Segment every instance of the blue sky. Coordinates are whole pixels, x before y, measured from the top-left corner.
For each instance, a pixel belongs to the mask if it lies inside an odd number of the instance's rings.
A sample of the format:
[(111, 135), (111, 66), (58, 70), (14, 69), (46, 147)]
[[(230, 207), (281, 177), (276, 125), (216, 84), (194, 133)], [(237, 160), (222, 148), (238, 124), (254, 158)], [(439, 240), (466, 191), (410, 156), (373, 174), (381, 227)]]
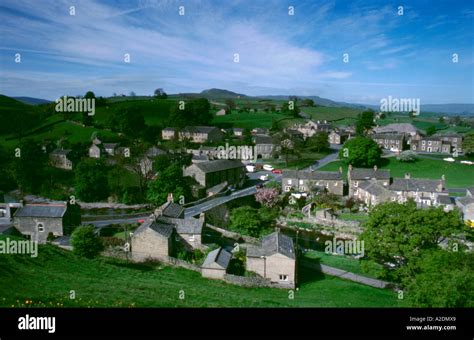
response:
[[(0, 5), (0, 93), (12, 96), (25, 96), (54, 99), (62, 95), (78, 95), (92, 89), (97, 95), (109, 96), (115, 93), (151, 94), (156, 87), (163, 87), (168, 93), (197, 92), (209, 88), (223, 88), (250, 95), (281, 94), (314, 95), (341, 101), (376, 104), (385, 97), (420, 98), (422, 103), (474, 103), (474, 6), (472, 0), (442, 1), (295, 1), (250, 0), (246, 1), (185, 1), (138, 0), (132, 1), (51, 0), (35, 1), (1, 0)], [(179, 16), (178, 7), (185, 6), (185, 16)], [(15, 63), (15, 53), (21, 53), (21, 63)], [(349, 53), (349, 63), (343, 63), (343, 53)], [(458, 63), (452, 63), (453, 52), (459, 55)], [(294, 6), (294, 16), (288, 15), (288, 6)], [(130, 54), (130, 63), (123, 62), (125, 53)], [(69, 15), (70, 6), (75, 6), (75, 16)], [(403, 15), (398, 15), (398, 6), (403, 6)], [(237, 52), (240, 60), (235, 64), (234, 56)]]

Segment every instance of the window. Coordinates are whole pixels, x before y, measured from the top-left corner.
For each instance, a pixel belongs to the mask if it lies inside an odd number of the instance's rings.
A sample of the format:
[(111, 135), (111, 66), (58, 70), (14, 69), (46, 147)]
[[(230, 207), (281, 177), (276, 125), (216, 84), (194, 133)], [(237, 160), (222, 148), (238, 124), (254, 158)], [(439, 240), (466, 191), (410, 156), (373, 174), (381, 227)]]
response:
[(287, 184), (291, 185), (292, 184), (292, 180), (290, 179), (288, 179)]
[(37, 226), (39, 232), (44, 232), (45, 230), (44, 225), (41, 223), (40, 222)]
[(191, 242), (194, 242), (195, 240), (195, 239), (194, 235), (192, 235), (187, 239)]
[(358, 181), (355, 181), (354, 183), (354, 187), (358, 187)]
[(279, 276), (279, 280), (282, 281), (288, 281), (288, 275), (286, 275), (280, 274)]
[(303, 180), (300, 179), (299, 181), (299, 185), (303, 185)]
[(288, 192), (291, 190), (291, 186), (285, 186), (285, 191)]

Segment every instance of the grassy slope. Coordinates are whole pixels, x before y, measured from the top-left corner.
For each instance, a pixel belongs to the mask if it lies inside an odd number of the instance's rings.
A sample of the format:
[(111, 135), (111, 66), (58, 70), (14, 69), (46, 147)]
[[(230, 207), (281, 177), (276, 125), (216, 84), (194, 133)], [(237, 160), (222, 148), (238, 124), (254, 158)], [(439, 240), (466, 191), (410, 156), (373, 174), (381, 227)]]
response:
[[(406, 172), (411, 173), (412, 178), (440, 179), (443, 174), (446, 176), (446, 186), (452, 188), (465, 187), (474, 186), (474, 166), (457, 163), (451, 163), (439, 160), (420, 158), (415, 163), (406, 163), (400, 162), (394, 158), (387, 158), (385, 162), (388, 162), (379, 168), (390, 169), (392, 177), (403, 177)], [(337, 161), (328, 164), (319, 169), (323, 171), (337, 171), (342, 164), (345, 173), (348, 167)]]
[(337, 120), (343, 118), (355, 118), (364, 110), (360, 109), (343, 107), (326, 107), (320, 106), (322, 107), (304, 107), (301, 111), (311, 116), (313, 120)]
[(263, 112), (239, 113), (235, 110), (232, 114), (224, 116), (215, 116), (212, 123), (219, 126), (227, 128), (232, 127), (248, 128), (250, 129), (259, 127), (262, 128), (270, 128), (273, 120), (282, 121), (283, 126), (289, 126), (295, 123), (299, 122), (303, 122), (303, 119), (297, 119), (290, 116), (279, 113)]
[[(297, 306), (301, 307), (320, 306), (354, 307), (397, 306), (398, 300), (393, 292), (369, 287), (314, 272), (302, 271), (301, 276), (303, 281), (293, 300), (289, 300), (287, 290), (264, 288), (243, 288), (216, 281), (204, 279), (197, 273), (183, 269), (132, 264), (110, 259), (85, 260), (76, 257), (71, 253), (48, 245), (39, 249), (39, 256), (35, 260), (26, 255), (0, 255), (0, 274), (2, 281), (0, 288), (0, 306), (31, 306), (113, 306), (126, 307), (130, 306), (143, 307), (284, 307)], [(76, 290), (76, 300), (69, 300), (69, 290)], [(186, 298), (179, 301), (178, 296), (180, 290), (184, 290)], [(26, 299), (34, 303), (25, 304)]]

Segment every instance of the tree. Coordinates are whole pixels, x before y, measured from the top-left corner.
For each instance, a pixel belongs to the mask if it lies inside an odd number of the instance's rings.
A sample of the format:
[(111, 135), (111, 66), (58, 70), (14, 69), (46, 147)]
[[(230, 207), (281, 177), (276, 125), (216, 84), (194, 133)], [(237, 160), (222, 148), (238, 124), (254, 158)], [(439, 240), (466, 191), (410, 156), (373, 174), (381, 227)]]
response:
[(370, 110), (361, 113), (358, 118), (356, 122), (356, 133), (359, 135), (363, 135), (374, 126), (375, 126), (374, 119), (374, 111)]
[(85, 100), (86, 99), (95, 99), (96, 97), (94, 93), (95, 92), (89, 91), (84, 95)]
[(89, 258), (95, 258), (103, 251), (104, 247), (102, 242), (100, 238), (95, 234), (93, 226), (82, 226), (75, 229), (71, 236), (71, 244), (73, 247), (73, 252), (79, 256)]
[(304, 106), (308, 106), (313, 107), (315, 104), (313, 100), (311, 99), (304, 99), (302, 102)]
[(462, 144), (462, 148), (466, 154), (473, 154), (474, 152), (474, 132), (468, 132), (464, 137), (463, 143)]
[(417, 158), (417, 154), (414, 152), (410, 150), (404, 150), (406, 151), (402, 151), (397, 157), (397, 159), (401, 162), (414, 162)]
[(143, 133), (143, 132), (146, 127), (144, 117), (141, 111), (138, 107), (133, 106), (131, 107), (126, 107), (120, 109), (112, 115), (109, 119), (109, 125), (112, 130), (118, 131), (134, 137), (138, 136)]
[(213, 116), (210, 112), (210, 104), (208, 100), (204, 98), (200, 98), (198, 99), (192, 100), (184, 105), (184, 108), (178, 103), (174, 106), (171, 107), (170, 112), (169, 125), (172, 126), (181, 128), (185, 126), (192, 125), (209, 125), (213, 118)]
[(440, 122), (438, 123), (445, 123), (445, 121), (444, 117), (441, 116), (438, 121)]
[[(441, 242), (462, 231), (464, 227), (457, 211), (444, 212), (443, 208), (418, 209), (412, 200), (404, 204), (400, 204), (391, 202), (377, 205), (373, 208), (365, 225), (365, 230), (360, 237), (365, 243), (365, 252), (367, 259), (383, 265), (383, 272), (385, 277), (401, 282), (405, 277), (413, 277), (414, 273), (419, 272), (419, 266), (417, 266), (417, 259), (425, 250), (437, 250)], [(393, 268), (388, 267), (389, 262)]]
[(317, 152), (321, 152), (329, 150), (330, 146), (328, 138), (328, 133), (326, 132), (321, 131), (306, 139), (306, 144), (310, 151)]
[(165, 92), (162, 88), (157, 88), (154, 92), (154, 96), (161, 99), (165, 99), (167, 98), (167, 94)]
[(356, 167), (371, 167), (379, 163), (382, 152), (377, 143), (370, 138), (366, 137), (355, 137), (355, 138), (348, 140), (343, 146), (339, 152), (339, 158), (346, 164), (351, 164)]
[(14, 157), (14, 175), (17, 183), (22, 191), (33, 193), (38, 193), (45, 178), (48, 159), (47, 154), (42, 149), (40, 145), (32, 140), (27, 140), (21, 144), (15, 152), (18, 151), (18, 157)]
[(129, 96), (133, 98), (136, 97), (136, 93), (133, 91), (131, 91), (129, 95)]
[(106, 199), (109, 194), (109, 190), (107, 178), (107, 168), (102, 160), (87, 159), (80, 162), (77, 167), (75, 173), (75, 193), (80, 199), (87, 202), (100, 201)]
[(86, 126), (92, 126), (93, 124), (93, 116), (89, 115), (87, 112), (83, 112), (82, 115), (82, 123)]
[(429, 136), (431, 136), (435, 134), (436, 132), (437, 131), (435, 126), (434, 125), (430, 125), (426, 130), (426, 134)]
[(263, 209), (257, 209), (247, 206), (240, 206), (242, 207), (235, 208), (231, 210), (230, 219), (230, 223), (229, 228), (234, 231), (237, 232), (254, 237), (258, 237), (263, 234), (269, 231), (269, 223), (276, 217), (270, 211)]
[(269, 208), (272, 208), (276, 206), (279, 202), (279, 190), (276, 188), (261, 188), (263, 189), (258, 189), (255, 195), (255, 198), (257, 202)]
[(230, 110), (234, 110), (236, 107), (235, 101), (233, 99), (227, 98), (229, 99), (225, 99), (225, 103), (226, 105), (229, 109)]
[(183, 177), (182, 168), (176, 164), (172, 164), (161, 172), (155, 180), (148, 185), (147, 198), (149, 202), (156, 205), (160, 205), (166, 202), (169, 193), (172, 193), (175, 198), (183, 197), (188, 198), (191, 196), (189, 185)]
[(461, 251), (448, 251), (440, 249), (427, 251), (418, 257), (416, 265), (418, 270), (414, 277), (410, 277), (405, 279), (404, 283), (406, 287), (406, 295), (408, 303), (415, 307), (474, 307), (474, 254)]

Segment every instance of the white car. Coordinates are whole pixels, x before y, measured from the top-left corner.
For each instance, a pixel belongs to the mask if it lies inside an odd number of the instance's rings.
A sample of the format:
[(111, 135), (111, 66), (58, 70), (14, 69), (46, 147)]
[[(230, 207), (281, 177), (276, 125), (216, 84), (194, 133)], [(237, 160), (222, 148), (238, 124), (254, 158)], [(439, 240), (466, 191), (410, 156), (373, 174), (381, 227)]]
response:
[(473, 165), (474, 163), (474, 162), (470, 161), (460, 161), (460, 163), (464, 164)]
[(268, 180), (269, 176), (268, 174), (264, 174), (266, 175), (262, 175), (258, 178), (260, 178), (260, 180), (264, 181)]
[(455, 159), (451, 157), (447, 158), (445, 158), (442, 160), (449, 162), (455, 162)]
[(263, 170), (270, 171), (274, 170), (273, 166), (269, 165), (270, 164), (267, 164), (263, 165)]
[(246, 168), (247, 172), (253, 173), (254, 171), (255, 173), (255, 165), (246, 165)]

